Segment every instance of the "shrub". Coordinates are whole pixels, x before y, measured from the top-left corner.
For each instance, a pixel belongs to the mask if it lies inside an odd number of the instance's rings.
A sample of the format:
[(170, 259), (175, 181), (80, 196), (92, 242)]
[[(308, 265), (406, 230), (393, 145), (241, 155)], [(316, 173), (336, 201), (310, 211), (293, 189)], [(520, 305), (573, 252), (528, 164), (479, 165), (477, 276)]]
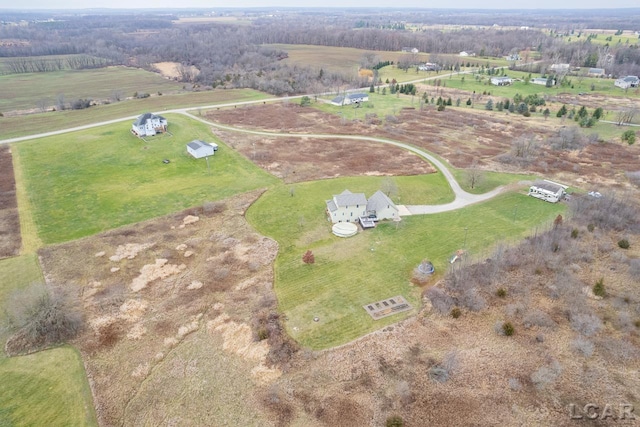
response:
[(259, 341), (265, 340), (265, 339), (269, 338), (269, 332), (267, 328), (265, 327), (261, 327), (257, 332), (257, 337)]
[(302, 259), (305, 264), (314, 264), (315, 262), (315, 258), (311, 250), (307, 250), (303, 256)]
[(595, 227), (594, 224), (588, 224), (587, 228), (589, 232), (593, 232)]
[(450, 314), (454, 319), (456, 319), (460, 317), (462, 313), (461, 314), (461, 310), (457, 307), (455, 307), (451, 309)]
[(602, 328), (602, 321), (597, 316), (593, 314), (581, 313), (575, 314), (570, 312), (570, 323), (572, 328), (576, 331), (581, 333), (586, 336), (593, 336), (596, 332)]
[(548, 366), (543, 366), (531, 374), (531, 382), (535, 385), (537, 389), (544, 389), (548, 385), (555, 381), (560, 374), (562, 370), (561, 366), (556, 360), (552, 360), (554, 361)]
[(394, 415), (386, 419), (386, 427), (402, 427), (404, 426), (404, 422), (402, 418), (398, 415)]
[(594, 349), (594, 346), (592, 342), (582, 337), (580, 337), (572, 341), (571, 346), (573, 351), (586, 357), (590, 357), (593, 353)]
[(604, 297), (606, 294), (605, 286), (604, 285), (603, 278), (600, 278), (595, 284), (592, 289), (595, 296)]
[(532, 325), (544, 327), (552, 327), (556, 326), (556, 322), (546, 313), (538, 309), (534, 309), (526, 314), (523, 319), (524, 324), (530, 326)]
[(505, 322), (502, 326), (502, 330), (503, 330), (505, 336), (511, 336), (514, 334), (515, 330), (513, 325), (509, 322)]
[(571, 237), (575, 239), (577, 238), (579, 234), (579, 230), (577, 228), (573, 228), (571, 232)]
[(429, 287), (425, 293), (427, 297), (430, 301), (432, 305), (439, 313), (444, 314), (449, 313), (452, 308), (454, 304), (453, 300), (445, 291), (438, 287)]
[(635, 143), (636, 139), (636, 135), (634, 130), (627, 130), (622, 134), (621, 138), (623, 142), (627, 142), (629, 145), (633, 145)]
[(66, 342), (76, 336), (83, 326), (83, 320), (81, 314), (77, 311), (69, 295), (60, 290), (49, 291), (40, 285), (35, 285), (20, 292), (7, 308), (11, 324), (16, 326), (17, 330), (14, 335), (10, 337), (6, 344), (7, 353), (11, 355), (33, 352)]
[(628, 240), (626, 239), (622, 239), (618, 241), (618, 246), (623, 249), (628, 249), (630, 245)]
[(507, 292), (505, 288), (501, 287), (497, 289), (496, 294), (499, 298), (504, 298), (507, 296)]

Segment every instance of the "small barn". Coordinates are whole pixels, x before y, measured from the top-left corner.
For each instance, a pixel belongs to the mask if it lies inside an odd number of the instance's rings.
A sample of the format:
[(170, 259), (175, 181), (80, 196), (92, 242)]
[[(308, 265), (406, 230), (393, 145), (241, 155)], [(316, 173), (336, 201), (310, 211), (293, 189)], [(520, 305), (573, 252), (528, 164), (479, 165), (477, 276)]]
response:
[(212, 144), (199, 140), (193, 140), (187, 144), (187, 152), (197, 159), (210, 156), (213, 156), (218, 147), (217, 144)]
[(566, 186), (550, 181), (545, 180), (536, 182), (530, 187), (528, 194), (530, 196), (544, 200), (553, 203), (560, 201), (565, 194)]

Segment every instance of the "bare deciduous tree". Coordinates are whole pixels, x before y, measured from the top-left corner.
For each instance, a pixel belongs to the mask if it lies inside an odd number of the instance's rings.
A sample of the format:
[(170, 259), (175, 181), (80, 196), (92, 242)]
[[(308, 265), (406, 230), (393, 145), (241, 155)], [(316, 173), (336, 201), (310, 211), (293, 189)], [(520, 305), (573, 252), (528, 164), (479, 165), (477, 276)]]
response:
[(468, 169), (465, 170), (465, 179), (468, 186), (473, 189), (478, 185), (482, 183), (485, 177), (485, 174), (483, 170), (479, 168), (476, 160), (474, 160)]

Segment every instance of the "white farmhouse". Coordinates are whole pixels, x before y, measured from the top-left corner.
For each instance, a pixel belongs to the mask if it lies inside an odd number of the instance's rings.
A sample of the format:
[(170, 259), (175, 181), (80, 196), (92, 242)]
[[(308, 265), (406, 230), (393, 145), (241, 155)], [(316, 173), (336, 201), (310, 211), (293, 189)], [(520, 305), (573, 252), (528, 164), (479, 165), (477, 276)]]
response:
[(555, 203), (562, 199), (565, 194), (566, 186), (556, 183), (549, 181), (545, 180), (536, 182), (530, 187), (528, 194), (530, 196), (544, 200), (553, 203)]
[(347, 190), (338, 195), (334, 195), (332, 199), (326, 201), (326, 210), (328, 217), (333, 223), (346, 222), (357, 222), (361, 216), (366, 216), (367, 204), (367, 199), (363, 193), (353, 193)]
[(627, 76), (617, 79), (613, 84), (617, 87), (624, 89), (639, 87), (640, 83), (640, 78), (637, 76)]
[(345, 96), (339, 96), (334, 98), (331, 102), (331, 104), (338, 106), (354, 104), (358, 104), (364, 102), (366, 102), (370, 99), (366, 93), (354, 93), (352, 94), (348, 94)]
[[(535, 77), (537, 78), (532, 78), (530, 81), (530, 83), (539, 85), (546, 86), (548, 81), (548, 78), (540, 77)], [(553, 78), (552, 80), (552, 86), (553, 84)]]
[(131, 132), (140, 137), (149, 136), (153, 136), (157, 133), (166, 132), (168, 123), (164, 117), (150, 113), (145, 113), (140, 116), (133, 122)]
[(197, 159), (214, 155), (218, 148), (217, 144), (213, 143), (209, 143), (199, 140), (193, 140), (186, 145), (187, 152)]

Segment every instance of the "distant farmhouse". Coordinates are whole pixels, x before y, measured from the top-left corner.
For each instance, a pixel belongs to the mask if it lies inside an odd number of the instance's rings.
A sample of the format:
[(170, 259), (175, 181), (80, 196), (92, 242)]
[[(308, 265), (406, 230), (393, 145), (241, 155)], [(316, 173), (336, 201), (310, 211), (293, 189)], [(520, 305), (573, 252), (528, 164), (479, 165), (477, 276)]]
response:
[(131, 132), (140, 137), (149, 136), (153, 136), (159, 133), (166, 132), (168, 123), (164, 117), (150, 113), (145, 113), (140, 116), (133, 122)]
[(492, 85), (499, 86), (505, 86), (510, 85), (513, 83), (513, 79), (505, 76), (501, 77), (491, 77), (490, 81)]
[(508, 55), (503, 58), (508, 61), (520, 61), (521, 59), (521, 58), (520, 54), (516, 53), (513, 54), (509, 55)]
[[(549, 78), (540, 77), (536, 77), (538, 78), (532, 78), (530, 81), (530, 83), (540, 85), (546, 86), (548, 79)], [(552, 84), (554, 83), (552, 80)]]
[(570, 64), (566, 63), (556, 63), (558, 64), (553, 64), (550, 66), (550, 70), (555, 72), (558, 73), (565, 74), (569, 72), (570, 70)]
[(419, 49), (418, 49), (414, 47), (403, 47), (402, 50), (402, 52), (415, 53), (419, 53)]
[(477, 55), (473, 52), (469, 52), (463, 51), (459, 53), (459, 56), (464, 57), (474, 57)]
[(587, 74), (590, 77), (605, 77), (606, 73), (605, 74), (605, 69), (601, 68), (589, 68)]
[(443, 68), (439, 65), (435, 63), (431, 63), (427, 62), (427, 63), (419, 65), (418, 67), (419, 71), (438, 71), (442, 69)]
[(536, 182), (530, 187), (528, 194), (530, 196), (544, 200), (552, 203), (556, 203), (564, 197), (565, 191), (568, 187), (551, 181), (544, 180)]
[(197, 159), (214, 155), (218, 148), (218, 145), (214, 143), (209, 143), (199, 140), (193, 140), (186, 145), (187, 152)]
[(613, 84), (617, 87), (624, 89), (639, 87), (640, 82), (640, 78), (637, 76), (627, 76), (617, 79)]
[(373, 222), (381, 220), (390, 219), (395, 220), (399, 218), (398, 208), (382, 191), (378, 191), (371, 196), (368, 200), (363, 193), (353, 193), (347, 190), (338, 195), (334, 195), (332, 199), (326, 201), (326, 211), (329, 220), (334, 223), (347, 222), (360, 222), (364, 228), (373, 227)]
[(344, 96), (338, 96), (334, 98), (331, 102), (331, 104), (338, 106), (354, 104), (359, 104), (363, 102), (367, 102), (369, 99), (368, 95), (364, 93), (354, 93), (352, 94), (348, 94)]

